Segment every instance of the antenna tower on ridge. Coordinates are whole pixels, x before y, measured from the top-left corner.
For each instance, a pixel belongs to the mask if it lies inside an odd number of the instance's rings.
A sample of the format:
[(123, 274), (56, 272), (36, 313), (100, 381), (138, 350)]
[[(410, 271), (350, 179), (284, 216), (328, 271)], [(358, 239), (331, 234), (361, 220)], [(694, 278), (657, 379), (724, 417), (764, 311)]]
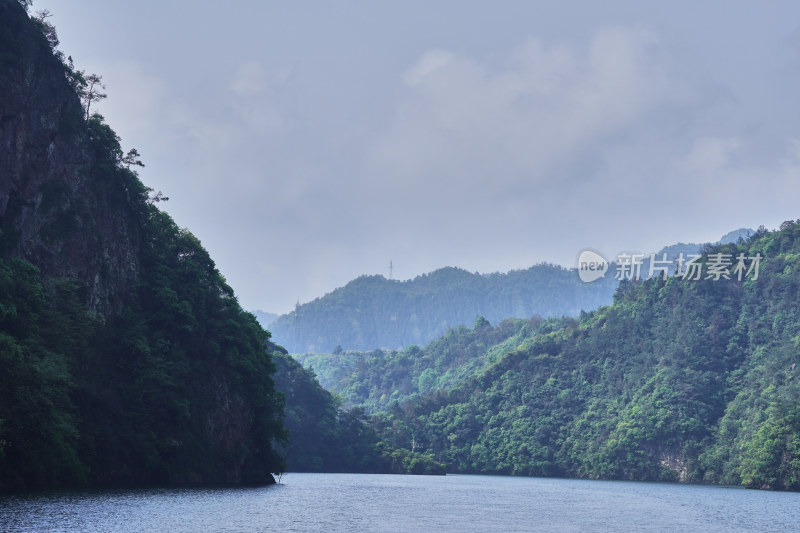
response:
[(296, 350), (298, 350), (299, 325), (300, 309), (300, 303), (298, 298), (295, 308), (294, 325), (294, 348), (293, 353), (300, 353)]

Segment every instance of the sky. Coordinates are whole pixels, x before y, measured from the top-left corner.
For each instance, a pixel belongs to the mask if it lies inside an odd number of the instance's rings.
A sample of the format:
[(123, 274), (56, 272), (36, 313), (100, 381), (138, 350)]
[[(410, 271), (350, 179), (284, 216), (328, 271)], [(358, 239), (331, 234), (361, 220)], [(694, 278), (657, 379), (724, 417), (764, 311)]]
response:
[(378, 274), (406, 280), (447, 265), (485, 273), (522, 269), (544, 261), (573, 267), (580, 250), (589, 247), (611, 255), (621, 250), (653, 252), (671, 243), (715, 241), (737, 227), (776, 229), (782, 221), (800, 217), (800, 5), (795, 2), (655, 2), (415, 1), (392, 2), (182, 1), (34, 0), (33, 11), (49, 9), (65, 54), (73, 57), (76, 68), (103, 75), (109, 97), (96, 106), (121, 137), (123, 149), (137, 148), (146, 166), (138, 172), (144, 184), (171, 198), (161, 206), (200, 239), (246, 309), (283, 313), (366, 274)]

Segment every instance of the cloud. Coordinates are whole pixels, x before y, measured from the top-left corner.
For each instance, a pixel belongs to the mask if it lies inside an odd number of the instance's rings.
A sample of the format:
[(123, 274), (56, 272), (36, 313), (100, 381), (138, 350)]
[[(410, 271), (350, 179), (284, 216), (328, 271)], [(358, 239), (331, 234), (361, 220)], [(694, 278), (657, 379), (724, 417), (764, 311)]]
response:
[(677, 156), (672, 169), (673, 183), (692, 193), (691, 198), (697, 209), (711, 210), (718, 204), (729, 205), (734, 211), (733, 215), (741, 214), (741, 207), (746, 206), (765, 215), (771, 208), (791, 214), (794, 199), (800, 191), (800, 143), (797, 138), (786, 137), (775, 157), (768, 160), (751, 157), (751, 153), (757, 150), (754, 138), (745, 143), (740, 137), (717, 138), (701, 137), (694, 141), (687, 153)]
[[(599, 29), (585, 42), (549, 42), (533, 38), (505, 54), (480, 57), (439, 49), (426, 51), (403, 72), (403, 94), (387, 127), (377, 135), (367, 150), (358, 196), (363, 216), (396, 222), (373, 224), (362, 230), (362, 238), (400, 263), (438, 266), (433, 257), (448, 257), (447, 263), (482, 271), (503, 270), (545, 260), (571, 264), (575, 251), (589, 245), (606, 250), (657, 248), (672, 241), (698, 239), (699, 230), (713, 241), (731, 228), (760, 223), (770, 214), (764, 203), (781, 191), (772, 205), (788, 213), (799, 189), (796, 143), (778, 131), (748, 128), (749, 102), (740, 95), (732, 99), (724, 84), (712, 76), (685, 78), (679, 59), (658, 34), (636, 26)], [(785, 153), (763, 150), (774, 137), (787, 144)], [(702, 224), (691, 213), (702, 213)]]
[[(374, 208), (371, 214), (405, 222), (381, 229), (381, 234), (366, 237), (393, 243), (407, 256), (446, 256), (452, 264), (478, 270), (503, 270), (502, 263), (518, 268), (542, 260), (573, 262), (574, 250), (597, 243), (593, 230), (612, 212), (640, 203), (639, 181), (650, 175), (647, 161), (639, 163), (653, 144), (652, 128), (659, 115), (686, 104), (687, 91), (670, 71), (658, 36), (642, 28), (607, 28), (596, 31), (583, 45), (531, 38), (505, 53), (483, 58), (439, 50), (424, 53), (405, 74), (406, 89), (389, 125), (368, 148), (361, 184), (363, 203)], [(559, 225), (559, 237), (542, 229)], [(523, 230), (525, 237), (514, 238), (512, 228)], [(670, 159), (674, 154), (658, 152), (657, 157)], [(596, 222), (585, 227), (586, 218)]]
[[(449, 264), (483, 272), (525, 267), (542, 260), (573, 265), (577, 251), (588, 246), (612, 254), (621, 249), (653, 251), (670, 242), (713, 240), (733, 228), (763, 224), (775, 228), (784, 218), (798, 218), (796, 202), (800, 189), (797, 40), (784, 38), (796, 29), (795, 5), (756, 10), (736, 3), (724, 10), (693, 5), (691, 9), (639, 7), (629, 2), (586, 3), (578, 9), (518, 2), (498, 11), (476, 3), (459, 7), (459, 22), (453, 23), (451, 5), (419, 5), (397, 9), (378, 2), (362, 5), (357, 18), (346, 12), (257, 8), (251, 18), (210, 9), (191, 10), (193, 24), (174, 25), (186, 15), (178, 6), (165, 7), (165, 17), (149, 18), (146, 10), (108, 6), (77, 11), (60, 33), (74, 58), (99, 64), (110, 95), (99, 107), (123, 138), (123, 147), (137, 146), (147, 166), (141, 170), (145, 183), (172, 197), (164, 207), (202, 240), (247, 307), (287, 311), (296, 300), (308, 301), (363, 273), (387, 273), (393, 259), (396, 277), (405, 278)], [(70, 43), (70, 33), (85, 41), (83, 54)], [(107, 28), (109, 36), (99, 42), (95, 28)], [(207, 21), (220, 30), (208, 39)]]
[(597, 146), (646, 116), (649, 111), (674, 97), (677, 91), (656, 60), (659, 45), (653, 34), (639, 29), (608, 29), (598, 32), (584, 50), (564, 45), (547, 45), (534, 38), (513, 52), (510, 59), (492, 63), (441, 50), (425, 52), (403, 77), (409, 89), (398, 107), (391, 125), (372, 146), (369, 156), (369, 177), (380, 180), (380, 188), (401, 182), (404, 187), (425, 184), (426, 190), (441, 199), (456, 189), (472, 194), (491, 184), (491, 192), (530, 188), (547, 180), (551, 170)]
[(695, 140), (689, 152), (686, 156), (678, 158), (676, 162), (676, 171), (696, 177), (706, 178), (715, 176), (728, 168), (732, 156), (742, 145), (740, 138), (712, 138), (704, 137)]

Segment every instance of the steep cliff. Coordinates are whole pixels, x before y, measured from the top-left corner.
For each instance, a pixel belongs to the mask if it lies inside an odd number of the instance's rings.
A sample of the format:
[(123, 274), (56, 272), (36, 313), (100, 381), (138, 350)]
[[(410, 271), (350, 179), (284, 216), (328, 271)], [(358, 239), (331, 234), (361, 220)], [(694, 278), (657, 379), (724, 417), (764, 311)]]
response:
[(35, 264), (46, 277), (72, 277), (86, 287), (88, 308), (101, 315), (120, 311), (124, 297), (136, 279), (138, 270), (137, 253), (140, 234), (125, 188), (115, 169), (103, 165), (102, 157), (92, 144), (92, 131), (86, 127), (80, 100), (70, 81), (68, 68), (55, 56), (37, 24), (30, 21), (17, 1), (0, 2), (0, 118), (0, 213), (3, 253)]
[(285, 465), (277, 448), (287, 438), (281, 422), (283, 402), (272, 381), (275, 368), (266, 346), (269, 336), (241, 306), (198, 239), (174, 223), (155, 203), (122, 151), (119, 138), (99, 115), (88, 116), (81, 99), (87, 92), (86, 78), (57, 52), (54, 29), (44, 21), (31, 18), (18, 0), (0, 0), (0, 387), (0, 489), (85, 484), (89, 485), (266, 482)]

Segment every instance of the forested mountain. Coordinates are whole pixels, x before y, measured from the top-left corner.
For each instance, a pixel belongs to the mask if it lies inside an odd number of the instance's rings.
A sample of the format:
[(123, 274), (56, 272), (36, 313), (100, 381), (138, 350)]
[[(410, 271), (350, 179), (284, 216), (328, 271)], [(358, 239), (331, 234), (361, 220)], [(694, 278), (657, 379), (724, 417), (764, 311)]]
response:
[(287, 438), (281, 422), (283, 403), (273, 384), (274, 365), (264, 346), (268, 336), (240, 305), (198, 240), (157, 207), (156, 197), (137, 179), (135, 152), (123, 153), (118, 136), (89, 107), (87, 75), (74, 69), (58, 50), (55, 29), (44, 19), (31, 19), (17, 0), (1, 0), (0, 17), (0, 252), (0, 488), (71, 484), (166, 483), (266, 481), (285, 467), (276, 446)]
[(484, 275), (451, 267), (443, 268), (408, 281), (389, 280), (381, 276), (362, 276), (324, 296), (306, 304), (274, 321), (271, 326), (275, 338), (293, 352), (331, 352), (338, 346), (348, 350), (396, 349), (416, 344), (422, 345), (441, 335), (450, 327), (472, 324), (479, 315), (494, 323), (512, 317), (577, 315), (582, 309), (589, 310), (610, 302), (616, 285), (613, 275), (589, 284), (581, 282), (574, 270), (546, 264), (540, 264), (524, 270)]
[[(18, 0), (0, 1), (0, 489), (92, 485), (266, 482), (288, 465), (295, 470), (440, 473), (446, 464), (448, 471), (604, 478), (703, 481), (800, 490), (800, 369), (796, 369), (800, 339), (800, 222), (787, 222), (775, 233), (760, 229), (747, 241), (703, 248), (705, 274), (724, 271), (730, 278), (689, 280), (678, 277), (620, 284), (610, 305), (589, 313), (579, 311), (605, 302), (616, 280), (582, 284), (570, 270), (544, 265), (506, 274), (478, 275), (449, 267), (404, 283), (366, 276), (300, 309), (296, 331), (301, 343), (336, 353), (303, 358), (343, 400), (325, 390), (244, 311), (200, 241), (158, 208), (163, 197), (144, 186), (133, 169), (140, 163), (135, 151), (124, 152), (116, 133), (91, 109), (93, 81), (57, 51), (56, 31), (44, 18), (32, 19)], [(350, 348), (384, 346), (385, 323), (401, 339), (423, 339), (454, 326), (428, 346), (394, 351), (351, 352)], [(739, 257), (760, 268), (738, 279), (734, 269)], [(325, 325), (309, 341), (306, 317)], [(280, 340), (292, 347), (295, 323)], [(336, 350), (329, 330), (344, 332), (334, 341), (349, 350)], [(501, 319), (538, 313), (549, 318)]]
[[(381, 276), (363, 276), (332, 292), (270, 322), (270, 328), (276, 339), (294, 353), (331, 353), (338, 345), (347, 350), (400, 349), (416, 344), (423, 345), (443, 334), (448, 328), (472, 324), (479, 315), (494, 324), (508, 318), (579, 316), (580, 311), (589, 311), (610, 303), (617, 285), (612, 264), (611, 270), (604, 278), (591, 283), (582, 283), (574, 270), (550, 264), (540, 264), (524, 270), (489, 274), (470, 273), (462, 269), (450, 267), (440, 269), (408, 281), (389, 280)], [(679, 243), (659, 250), (657, 257), (661, 258), (664, 252), (671, 261), (680, 254), (696, 254), (703, 245), (694, 243)], [(726, 234), (718, 243), (729, 243), (750, 235), (752, 230), (742, 228)], [(650, 261), (646, 258), (641, 272), (647, 273)]]
[[(476, 372), (454, 385), (411, 395), (406, 403), (391, 403), (378, 415), (385, 439), (399, 447), (419, 447), (447, 465), (448, 472), (464, 472), (725, 483), (754, 487), (800, 490), (800, 369), (795, 366), (800, 357), (800, 221), (789, 222), (773, 233), (762, 228), (746, 242), (704, 248), (703, 276), (697, 281), (677, 277), (622, 283), (611, 305), (575, 319), (545, 321), (551, 328), (524, 326), (477, 356)], [(362, 357), (351, 380), (327, 367), (333, 389), (353, 400), (379, 406), (382, 393), (390, 396), (399, 381), (393, 377), (407, 372), (406, 391), (414, 381), (414, 363), (405, 363), (407, 351), (380, 361)], [(445, 361), (447, 338), (456, 345), (478, 334), (458, 329), (414, 355), (416, 360)], [(750, 269), (760, 256), (760, 264), (740, 281), (735, 267), (740, 254)], [(714, 279), (714, 268), (726, 261), (729, 278)]]
[(290, 445), (285, 449), (289, 471), (314, 472), (382, 472), (424, 474), (445, 474), (444, 465), (434, 459), (431, 453), (394, 446), (384, 439), (379, 425), (369, 419), (361, 407), (343, 408), (340, 399), (321, 387), (313, 373), (306, 370), (281, 348), (272, 353), (277, 366), (276, 380), (279, 388), (286, 396), (285, 424), (291, 435)]
[(423, 349), (415, 345), (399, 351), (374, 350), (369, 352), (348, 351), (331, 354), (298, 354), (293, 357), (305, 367), (313, 370), (322, 386), (339, 394), (348, 404), (360, 406), (370, 413), (382, 410), (393, 404), (404, 403), (417, 396), (436, 390), (449, 390), (495, 361), (511, 347), (515, 346), (520, 336), (525, 337), (555, 329), (563, 321), (553, 319), (546, 321), (538, 316), (528, 320), (506, 319), (494, 328), (484, 317), (479, 317), (471, 329), (462, 326), (451, 328), (441, 337), (433, 341)]
[(311, 372), (307, 371), (296, 361), (279, 349), (272, 354), (277, 367), (276, 378), (279, 388), (286, 398), (285, 425), (292, 435), (292, 443), (286, 450), (288, 467), (291, 471), (318, 472), (379, 472), (387, 469), (377, 433), (367, 426), (361, 409), (344, 410), (340, 408), (340, 401), (318, 383)]
[[(315, 383), (313, 376), (288, 360), (250, 313), (245, 312), (200, 242), (157, 207), (164, 197), (143, 186), (133, 168), (141, 164), (135, 151), (124, 152), (114, 131), (90, 107), (99, 96), (96, 78), (76, 69), (57, 48), (56, 31), (44, 17), (29, 17), (26, 2), (0, 0), (0, 490), (51, 486), (268, 482), (286, 468), (285, 453), (296, 468), (398, 471), (441, 467), (426, 457), (382, 448), (358, 411), (340, 411), (338, 401)], [(347, 433), (350, 438), (320, 442), (311, 450), (308, 435), (340, 436)], [(286, 409), (286, 425), (296, 436), (297, 448), (282, 421)], [(275, 389), (276, 361), (282, 384)]]

